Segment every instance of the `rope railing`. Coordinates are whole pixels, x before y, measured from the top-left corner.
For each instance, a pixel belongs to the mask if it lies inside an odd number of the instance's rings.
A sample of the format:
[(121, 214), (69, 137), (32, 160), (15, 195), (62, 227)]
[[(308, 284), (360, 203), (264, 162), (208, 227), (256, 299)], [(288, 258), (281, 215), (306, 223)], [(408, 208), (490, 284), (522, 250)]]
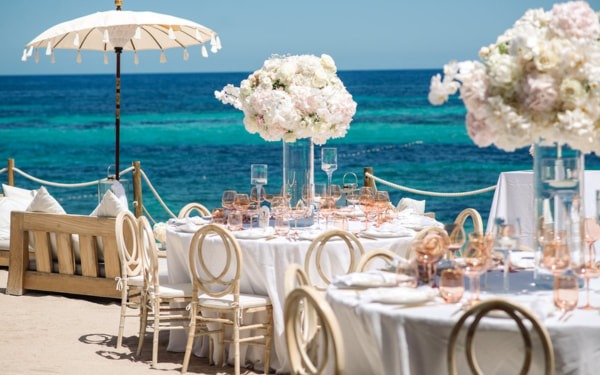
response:
[(149, 179), (143, 170), (140, 170), (142, 176), (146, 182), (148, 186), (158, 201), (168, 214), (172, 217), (178, 217), (169, 209), (153, 186)]
[(435, 192), (411, 188), (400, 185), (387, 181), (375, 176), (369, 172), (365, 172), (365, 176), (374, 180), (375, 181), (393, 188), (415, 194), (432, 196), (437, 197), (461, 197), (475, 195), (484, 193), (489, 192), (495, 190), (496, 186), (491, 186), (484, 188), (471, 191), (461, 192), (450, 192), (452, 193)]

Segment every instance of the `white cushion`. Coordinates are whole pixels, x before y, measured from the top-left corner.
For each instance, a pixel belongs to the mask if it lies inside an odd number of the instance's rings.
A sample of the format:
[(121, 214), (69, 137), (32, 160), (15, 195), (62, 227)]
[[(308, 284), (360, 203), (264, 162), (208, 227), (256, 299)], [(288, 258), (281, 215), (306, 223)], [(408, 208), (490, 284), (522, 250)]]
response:
[(0, 198), (0, 239), (10, 239), (10, 220), (12, 211), (25, 211), (28, 204), (26, 204), (22, 201), (19, 201), (9, 197)]
[(34, 212), (41, 212), (59, 214), (67, 214), (63, 208), (57, 200), (49, 194), (45, 187), (41, 186), (37, 193), (27, 208), (27, 211)]
[(131, 286), (142, 287), (144, 286), (144, 279), (142, 275), (137, 275), (139, 276), (128, 277), (127, 280), (127, 284)]
[(10, 246), (10, 240), (8, 239), (0, 239), (0, 250), (9, 250)]
[[(232, 307), (233, 301), (233, 294), (229, 294), (219, 298), (214, 298), (209, 296), (205, 294), (199, 295), (199, 304), (207, 307), (218, 308), (228, 308)], [(248, 308), (266, 306), (271, 304), (271, 299), (267, 296), (258, 295), (250, 294), (239, 294), (239, 304), (241, 308)]]
[[(174, 284), (161, 283), (159, 291), (161, 297), (172, 298), (191, 297), (192, 293), (192, 286), (190, 283)], [(154, 292), (154, 288), (150, 287), (148, 292), (153, 293)], [(158, 282), (162, 281), (162, 277), (160, 277)]]
[(111, 190), (120, 201), (122, 207), (129, 208), (126, 194), (125, 190), (123, 186), (119, 181), (115, 181), (111, 186)]
[(416, 200), (409, 198), (402, 198), (399, 202), (396, 209), (400, 212), (407, 210), (412, 210), (415, 214), (419, 215), (423, 215), (425, 211), (425, 206), (426, 200)]
[(128, 210), (127, 206), (122, 204), (122, 202), (111, 190), (107, 190), (103, 197), (101, 201), (98, 205), (90, 215), (90, 216), (105, 217), (116, 217), (120, 212)]
[(3, 191), (5, 196), (21, 202), (26, 206), (30, 204), (37, 192), (36, 190), (29, 190), (8, 185), (4, 184), (2, 185)]

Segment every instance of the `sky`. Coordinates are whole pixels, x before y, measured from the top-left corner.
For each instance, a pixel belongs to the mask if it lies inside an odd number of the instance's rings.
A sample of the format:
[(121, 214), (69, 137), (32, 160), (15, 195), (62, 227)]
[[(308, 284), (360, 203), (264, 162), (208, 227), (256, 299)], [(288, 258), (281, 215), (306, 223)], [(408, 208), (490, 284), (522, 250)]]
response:
[[(556, 1), (540, 0), (253, 0), (123, 0), (123, 10), (152, 11), (189, 19), (212, 29), (219, 34), (223, 48), (216, 54), (209, 53), (209, 58), (202, 58), (199, 46), (188, 49), (191, 58), (184, 62), (181, 48), (166, 51), (167, 63), (159, 64), (160, 53), (153, 51), (139, 52), (139, 65), (133, 64), (133, 54), (125, 52), (122, 58), (122, 73), (249, 72), (259, 69), (270, 55), (327, 54), (333, 57), (339, 70), (439, 69), (450, 60), (476, 59), (480, 47), (491, 44), (529, 8), (543, 8), (548, 11)], [(0, 58), (0, 75), (81, 74), (114, 74), (114, 53), (107, 67), (103, 62), (103, 53), (89, 51), (82, 52), (82, 64), (77, 64), (75, 51), (56, 51), (54, 65), (42, 51), (38, 64), (32, 59), (26, 62), (20, 61), (24, 46), (38, 35), (55, 24), (96, 12), (115, 9), (114, 0), (3, 0), (0, 5), (0, 40), (2, 47)], [(600, 0), (588, 0), (591, 6), (600, 12)]]

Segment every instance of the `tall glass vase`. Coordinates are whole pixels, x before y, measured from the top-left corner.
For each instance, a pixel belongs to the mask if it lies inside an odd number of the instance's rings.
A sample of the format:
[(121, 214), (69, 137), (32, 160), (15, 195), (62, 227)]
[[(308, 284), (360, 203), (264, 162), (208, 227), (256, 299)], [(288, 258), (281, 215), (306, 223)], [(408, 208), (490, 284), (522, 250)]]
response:
[(565, 145), (558, 145), (554, 143), (537, 142), (534, 148), (534, 198), (536, 238), (536, 267), (534, 275), (534, 281), (537, 286), (543, 288), (552, 288), (554, 278), (549, 268), (553, 258), (544, 257), (545, 244), (547, 247), (546, 252), (552, 251), (551, 244), (560, 243), (565, 243), (571, 258), (581, 250), (581, 246), (585, 246), (583, 226), (585, 216), (584, 211), (583, 192), (584, 180), (584, 156), (580, 151), (574, 150)]
[(309, 191), (314, 192), (314, 146), (311, 138), (306, 138), (290, 142), (283, 141), (283, 186), (290, 198), (290, 207), (295, 208), (303, 205), (307, 208), (305, 214), (293, 219), (297, 222), (297, 226), (309, 226), (313, 224), (313, 219), (312, 202), (303, 199), (303, 189), (309, 189)]

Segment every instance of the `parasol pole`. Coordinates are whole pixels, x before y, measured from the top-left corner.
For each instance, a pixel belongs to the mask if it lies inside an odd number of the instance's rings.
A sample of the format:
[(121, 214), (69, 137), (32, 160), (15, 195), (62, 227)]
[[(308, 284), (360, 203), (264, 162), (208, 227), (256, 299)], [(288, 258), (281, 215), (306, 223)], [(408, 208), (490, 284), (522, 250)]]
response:
[[(120, 60), (123, 47), (115, 47), (116, 61), (116, 97), (115, 130), (116, 134), (115, 135), (115, 179), (118, 181), (120, 177), (119, 175), (120, 169), (119, 161), (120, 159), (119, 148), (120, 150), (120, 91), (121, 87), (120, 72)], [(115, 0), (116, 11), (121, 11), (122, 0)]]

